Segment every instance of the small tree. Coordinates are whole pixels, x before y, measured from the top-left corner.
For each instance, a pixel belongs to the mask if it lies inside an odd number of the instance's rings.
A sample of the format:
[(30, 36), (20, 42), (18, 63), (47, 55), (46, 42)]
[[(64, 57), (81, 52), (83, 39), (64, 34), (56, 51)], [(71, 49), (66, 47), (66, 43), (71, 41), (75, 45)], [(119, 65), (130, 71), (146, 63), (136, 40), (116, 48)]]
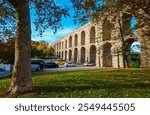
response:
[(53, 47), (47, 47), (46, 51), (46, 55), (49, 59), (50, 58), (53, 56), (54, 56), (54, 52), (55, 52)]

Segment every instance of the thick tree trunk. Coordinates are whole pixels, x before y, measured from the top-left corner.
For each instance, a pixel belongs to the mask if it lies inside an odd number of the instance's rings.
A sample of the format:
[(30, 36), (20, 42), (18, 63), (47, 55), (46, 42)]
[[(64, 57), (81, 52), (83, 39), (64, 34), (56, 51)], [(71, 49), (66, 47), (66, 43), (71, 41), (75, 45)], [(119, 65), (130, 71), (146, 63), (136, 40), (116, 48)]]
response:
[(13, 71), (13, 75), (10, 88), (9, 89), (10, 93), (13, 94), (23, 93), (28, 92), (32, 90), (32, 86), (31, 69), (30, 61), (31, 53), (31, 32), (30, 19), (29, 2), (28, 0), (21, 0), (17, 1), (16, 11), (17, 29), (17, 34), (15, 43), (15, 61)]

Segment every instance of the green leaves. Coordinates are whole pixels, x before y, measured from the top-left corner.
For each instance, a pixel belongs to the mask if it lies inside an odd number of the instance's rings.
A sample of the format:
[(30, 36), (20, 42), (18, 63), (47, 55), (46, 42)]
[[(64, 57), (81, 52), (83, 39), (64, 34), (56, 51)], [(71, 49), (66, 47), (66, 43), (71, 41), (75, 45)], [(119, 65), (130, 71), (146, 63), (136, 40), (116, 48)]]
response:
[(58, 5), (59, 4), (56, 4), (54, 0), (34, 0), (36, 1), (31, 1), (35, 11), (35, 19), (34, 23), (36, 27), (36, 30), (40, 32), (39, 33), (41, 36), (42, 34), (45, 30), (45, 29), (50, 28), (54, 30), (54, 33), (56, 33), (58, 28), (61, 28), (62, 26), (60, 22), (63, 16), (65, 17), (69, 16), (68, 12), (69, 8), (67, 6), (63, 7)]
[[(48, 28), (50, 28), (54, 30), (54, 33), (56, 33), (58, 28), (61, 28), (62, 26), (60, 20), (61, 22), (62, 17), (66, 17), (69, 16), (68, 10), (70, 9), (66, 6), (63, 7), (57, 4), (56, 4), (54, 0), (29, 0), (30, 10), (33, 14), (34, 15), (31, 15), (35, 25), (36, 29), (39, 33), (39, 35), (43, 35), (41, 34)], [(3, 34), (6, 30), (11, 32), (11, 34), (15, 32), (16, 30), (16, 19), (15, 15), (16, 11), (14, 10), (21, 4), (19, 3), (24, 1), (10, 0), (1, 0), (0, 3), (0, 37), (2, 38), (7, 36), (3, 35)]]

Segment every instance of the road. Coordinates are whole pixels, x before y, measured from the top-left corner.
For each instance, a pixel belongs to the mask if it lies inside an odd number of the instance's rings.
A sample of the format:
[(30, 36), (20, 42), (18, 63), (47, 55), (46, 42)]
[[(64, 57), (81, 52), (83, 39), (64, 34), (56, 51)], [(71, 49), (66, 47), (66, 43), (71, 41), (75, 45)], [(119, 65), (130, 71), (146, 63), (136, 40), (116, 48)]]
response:
[[(92, 70), (101, 69), (105, 69), (107, 68), (102, 68), (94, 66), (88, 66), (78, 65), (75, 67), (66, 67), (63, 65), (59, 65), (59, 68), (45, 68), (44, 71), (41, 72), (59, 72), (72, 71), (85, 70)], [(10, 72), (8, 71), (3, 71), (5, 72), (0, 72), (0, 77), (3, 77), (11, 75), (10, 74)], [(39, 73), (41, 73), (40, 71)]]
[(44, 72), (58, 72), (71, 71), (84, 70), (90, 70), (101, 69), (103, 69), (95, 66), (84, 66), (70, 67), (65, 67), (64, 65), (60, 65), (59, 68), (52, 68), (44, 69)]

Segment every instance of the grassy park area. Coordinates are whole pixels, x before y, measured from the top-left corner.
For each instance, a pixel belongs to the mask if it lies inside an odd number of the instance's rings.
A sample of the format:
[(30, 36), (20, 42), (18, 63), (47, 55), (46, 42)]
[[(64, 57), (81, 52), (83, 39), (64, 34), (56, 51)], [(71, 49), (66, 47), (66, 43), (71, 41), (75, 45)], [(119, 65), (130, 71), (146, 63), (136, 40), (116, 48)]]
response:
[[(97, 70), (75, 71), (69, 72), (47, 73), (34, 73), (33, 76), (33, 86), (34, 88), (32, 92), (25, 94), (18, 95), (14, 96), (13, 97), (38, 98), (49, 98), (47, 97), (54, 98), (58, 98), (56, 97), (65, 98), (63, 97), (70, 98), (84, 98), (82, 97), (89, 98), (122, 98), (127, 97), (132, 98), (144, 97), (142, 98), (150, 97), (150, 69), (142, 68), (140, 69), (105, 69)], [(11, 95), (6, 94), (11, 80), (10, 76), (9, 78), (0, 78), (0, 97), (12, 97)]]

